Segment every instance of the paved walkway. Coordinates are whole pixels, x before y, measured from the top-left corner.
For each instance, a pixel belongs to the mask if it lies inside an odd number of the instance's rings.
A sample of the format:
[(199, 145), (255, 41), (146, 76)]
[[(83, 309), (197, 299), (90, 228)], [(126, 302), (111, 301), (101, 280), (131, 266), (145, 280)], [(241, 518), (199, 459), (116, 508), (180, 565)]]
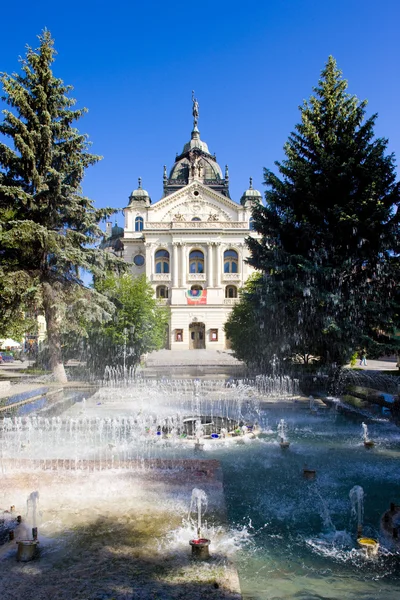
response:
[(244, 364), (235, 358), (230, 350), (176, 350), (175, 351), (162, 349), (148, 354), (145, 360), (146, 367), (179, 366), (241, 366)]
[[(363, 370), (368, 371), (391, 371), (389, 370), (397, 371), (399, 370), (396, 364), (396, 358), (384, 358), (377, 360), (371, 360), (367, 359), (367, 365), (360, 365), (360, 361), (358, 359), (354, 368)], [(349, 365), (347, 365), (347, 368), (353, 368)]]

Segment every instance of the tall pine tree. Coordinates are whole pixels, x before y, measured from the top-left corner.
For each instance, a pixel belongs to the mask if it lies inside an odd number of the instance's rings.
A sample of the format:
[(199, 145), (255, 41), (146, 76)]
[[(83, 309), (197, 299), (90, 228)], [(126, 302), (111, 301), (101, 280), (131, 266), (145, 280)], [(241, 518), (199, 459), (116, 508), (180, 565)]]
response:
[(258, 318), (277, 353), (287, 356), (308, 353), (321, 357), (322, 361), (344, 363), (355, 349), (365, 346), (374, 339), (375, 351), (385, 348), (394, 325), (393, 299), (398, 283), (394, 273), (399, 251), (399, 215), (400, 186), (396, 180), (394, 156), (385, 154), (388, 140), (373, 137), (376, 114), (365, 120), (366, 101), (362, 102), (347, 93), (347, 82), (343, 79), (334, 59), (330, 56), (312, 96), (300, 107), (301, 121), (291, 134), (284, 148), (286, 159), (276, 163), (279, 175), (265, 168), (266, 205), (254, 209), (255, 229), (263, 235), (260, 240), (249, 238), (248, 243), (251, 253), (250, 264), (264, 273), (258, 292), (251, 297)]
[(15, 280), (14, 299), (29, 306), (29, 298), (34, 298), (37, 310), (44, 310), (47, 326), (47, 336), (52, 370), (59, 381), (66, 381), (61, 352), (60, 331), (62, 320), (75, 303), (87, 304), (93, 314), (100, 314), (111, 305), (94, 290), (84, 289), (80, 274), (82, 269), (99, 277), (114, 259), (95, 247), (102, 235), (98, 222), (113, 211), (109, 209), (95, 210), (93, 202), (82, 194), (81, 185), (86, 168), (96, 163), (101, 158), (89, 152), (87, 136), (79, 132), (74, 125), (85, 113), (87, 109), (74, 109), (75, 100), (68, 96), (72, 88), (54, 76), (51, 67), (56, 56), (50, 32), (46, 30), (39, 36), (40, 44), (36, 50), (28, 47), (26, 57), (21, 60), (21, 73), (10, 75), (2, 72), (1, 77), (4, 92), (3, 99), (10, 109), (3, 110), (4, 119), (0, 124), (0, 132), (7, 143), (0, 142), (0, 270), (7, 279), (8, 290)]

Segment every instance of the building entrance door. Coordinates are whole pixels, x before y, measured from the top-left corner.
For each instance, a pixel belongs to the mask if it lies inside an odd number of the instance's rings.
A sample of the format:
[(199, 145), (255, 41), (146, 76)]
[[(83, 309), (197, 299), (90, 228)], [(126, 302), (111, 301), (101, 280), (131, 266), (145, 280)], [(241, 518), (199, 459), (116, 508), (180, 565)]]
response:
[(194, 322), (189, 325), (189, 349), (205, 349), (205, 324), (203, 323)]

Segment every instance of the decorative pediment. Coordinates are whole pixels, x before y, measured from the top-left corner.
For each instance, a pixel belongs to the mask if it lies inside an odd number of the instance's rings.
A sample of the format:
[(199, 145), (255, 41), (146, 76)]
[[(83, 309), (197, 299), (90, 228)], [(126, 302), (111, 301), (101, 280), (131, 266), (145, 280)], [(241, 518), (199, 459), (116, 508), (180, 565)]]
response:
[(232, 216), (220, 207), (211, 202), (201, 199), (194, 202), (186, 200), (178, 203), (162, 216), (160, 220), (163, 222), (177, 222), (202, 221), (202, 222), (233, 221)]
[(204, 221), (234, 221), (238, 220), (238, 211), (242, 208), (238, 204), (220, 194), (197, 182), (194, 182), (161, 200), (152, 206), (151, 211), (150, 221), (190, 221), (193, 219)]

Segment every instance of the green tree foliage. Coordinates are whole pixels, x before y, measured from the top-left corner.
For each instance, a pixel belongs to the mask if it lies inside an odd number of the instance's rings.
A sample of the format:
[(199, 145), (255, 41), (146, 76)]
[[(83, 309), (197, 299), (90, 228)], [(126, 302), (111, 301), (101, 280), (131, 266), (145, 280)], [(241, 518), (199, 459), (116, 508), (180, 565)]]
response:
[(264, 323), (261, 323), (257, 313), (254, 309), (258, 300), (259, 292), (262, 288), (262, 275), (256, 274), (247, 280), (244, 286), (239, 293), (241, 301), (235, 304), (225, 324), (224, 329), (237, 358), (244, 361), (250, 366), (265, 368), (273, 353), (266, 343), (269, 343), (264, 334)]
[(165, 342), (168, 319), (167, 309), (158, 305), (152, 287), (148, 282), (145, 276), (134, 277), (130, 274), (126, 273), (121, 275), (109, 274), (104, 278), (96, 282), (97, 291), (104, 294), (115, 307), (113, 318), (103, 325), (94, 323), (88, 329), (88, 336), (85, 342), (84, 354), (89, 368), (97, 374), (103, 375), (105, 366), (118, 366), (135, 367), (139, 363), (141, 355), (162, 348)]
[[(248, 243), (251, 253), (250, 264), (264, 274), (251, 298), (255, 318), (269, 340), (269, 348), (282, 357), (292, 357), (298, 354), (319, 356), (323, 362), (344, 364), (355, 350), (373, 339), (375, 351), (384, 347), (395, 323), (394, 297), (399, 285), (395, 273), (398, 268), (400, 186), (396, 181), (394, 155), (386, 155), (387, 139), (374, 138), (375, 115), (365, 120), (365, 103), (347, 93), (347, 82), (343, 79), (334, 59), (330, 56), (312, 96), (300, 107), (301, 121), (291, 134), (284, 148), (286, 159), (276, 163), (279, 175), (265, 168), (266, 205), (254, 208), (255, 230), (261, 234), (261, 239), (249, 238)], [(385, 331), (385, 342), (379, 337)]]
[(111, 310), (112, 306), (95, 290), (86, 290), (79, 275), (84, 270), (98, 277), (117, 260), (105, 252), (95, 248), (102, 235), (98, 223), (113, 211), (109, 209), (95, 210), (93, 202), (82, 194), (81, 184), (86, 168), (96, 163), (101, 157), (89, 153), (87, 136), (79, 132), (74, 125), (85, 113), (86, 109), (72, 109), (76, 101), (68, 96), (72, 88), (54, 76), (51, 67), (55, 57), (55, 51), (50, 33), (46, 30), (39, 36), (40, 46), (35, 50), (28, 46), (26, 56), (21, 61), (21, 73), (10, 75), (2, 72), (3, 100), (9, 108), (3, 110), (3, 120), (0, 124), (0, 131), (6, 143), (0, 142), (0, 269), (4, 275), (11, 274), (6, 286), (0, 289), (0, 300), (9, 305), (8, 311), (43, 310), (45, 315), (51, 367), (58, 380), (66, 381), (62, 358), (60, 338), (63, 316), (73, 317), (70, 310), (74, 303), (85, 305), (92, 315), (100, 317), (104, 310)]

